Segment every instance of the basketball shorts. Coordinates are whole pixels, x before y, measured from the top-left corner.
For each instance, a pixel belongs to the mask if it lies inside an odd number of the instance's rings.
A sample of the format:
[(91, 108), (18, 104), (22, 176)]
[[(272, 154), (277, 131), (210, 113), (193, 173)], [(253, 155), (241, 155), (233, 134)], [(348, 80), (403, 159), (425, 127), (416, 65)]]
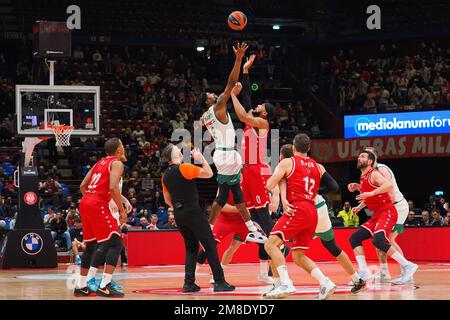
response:
[(249, 231), (245, 224), (243, 219), (239, 212), (233, 213), (222, 213), (218, 217), (215, 223), (214, 222), (213, 233), (214, 238), (217, 242), (221, 242), (224, 238), (230, 234), (233, 234), (239, 238), (243, 242), (245, 242), (246, 237)]
[(244, 166), (242, 170), (243, 180), (241, 184), (243, 191), (245, 203), (248, 209), (258, 209), (266, 207), (270, 202), (270, 195), (266, 187), (266, 181), (270, 178), (271, 174), (270, 166), (267, 164), (259, 164), (255, 165)]
[(84, 196), (80, 202), (79, 211), (81, 216), (83, 227), (83, 237), (85, 242), (96, 241), (100, 243), (109, 240), (114, 233), (120, 236), (117, 221), (113, 215), (112, 215), (107, 202), (95, 196)]
[(305, 250), (309, 249), (309, 244), (315, 233), (318, 222), (318, 217), (315, 205), (311, 203), (302, 201), (290, 203), (297, 207), (294, 213), (284, 213), (274, 226), (270, 234), (271, 235), (277, 235), (285, 242), (287, 242), (293, 238), (292, 250), (300, 249)]
[(396, 231), (400, 234), (404, 232), (404, 224), (407, 218), (409, 211), (409, 206), (405, 198), (399, 202), (395, 204), (394, 205), (397, 211), (398, 217), (396, 224), (393, 229), (392, 232)]
[(389, 241), (388, 237), (396, 223), (398, 218), (398, 214), (394, 205), (390, 205), (392, 206), (387, 206), (381, 210), (376, 210), (370, 219), (365, 223), (361, 226), (369, 231), (373, 238), (373, 235), (379, 232), (384, 232), (385, 237), (387, 241)]
[(322, 203), (324, 204), (317, 204), (320, 206), (317, 209), (318, 222), (314, 236), (319, 238), (325, 241), (330, 241), (334, 239), (334, 234), (328, 212), (328, 208), (325, 202)]
[[(213, 157), (213, 161), (217, 169), (218, 175), (225, 176), (235, 176), (241, 172), (242, 164), (242, 159), (239, 153), (235, 150), (215, 150)], [(241, 181), (237, 181), (238, 184)]]

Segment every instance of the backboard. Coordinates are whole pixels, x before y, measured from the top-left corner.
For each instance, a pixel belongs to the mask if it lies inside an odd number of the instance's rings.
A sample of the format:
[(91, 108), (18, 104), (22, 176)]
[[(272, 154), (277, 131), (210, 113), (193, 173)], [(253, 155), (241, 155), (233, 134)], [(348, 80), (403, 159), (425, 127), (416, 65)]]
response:
[(30, 137), (35, 136), (54, 136), (51, 125), (60, 126), (74, 126), (72, 136), (91, 136), (100, 134), (100, 88), (97, 86), (60, 86), (38, 85), (16, 85), (16, 104), (17, 126), (17, 134), (20, 136)]

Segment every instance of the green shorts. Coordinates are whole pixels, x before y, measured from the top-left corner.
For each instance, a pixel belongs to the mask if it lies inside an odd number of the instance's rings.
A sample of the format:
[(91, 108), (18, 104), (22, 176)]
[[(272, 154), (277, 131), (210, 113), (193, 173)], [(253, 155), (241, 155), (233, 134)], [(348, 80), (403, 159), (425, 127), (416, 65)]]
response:
[(320, 233), (315, 233), (314, 236), (319, 237), (321, 240), (326, 241), (330, 241), (334, 239), (334, 232), (332, 228), (328, 230), (328, 231)]
[(241, 181), (241, 172), (240, 170), (237, 174), (233, 175), (226, 175), (218, 174), (217, 177), (217, 182), (220, 184), (227, 184), (231, 186), (232, 185), (239, 184)]
[(398, 234), (402, 234), (404, 231), (404, 225), (402, 224), (396, 224), (393, 228), (391, 232), (393, 232), (397, 231)]

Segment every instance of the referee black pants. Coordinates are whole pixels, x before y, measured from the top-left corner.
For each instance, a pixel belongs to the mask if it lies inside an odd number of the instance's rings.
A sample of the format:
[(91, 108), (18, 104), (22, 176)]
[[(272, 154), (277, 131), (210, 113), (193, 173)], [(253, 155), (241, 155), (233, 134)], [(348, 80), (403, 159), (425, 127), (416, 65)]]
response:
[(205, 251), (210, 267), (212, 271), (215, 283), (220, 283), (225, 281), (223, 272), (218, 255), (216, 244), (209, 224), (206, 215), (201, 211), (200, 207), (196, 208), (190, 208), (174, 209), (174, 216), (180, 232), (184, 239), (186, 251), (185, 268), (185, 284), (193, 284), (195, 281), (195, 272), (199, 249), (199, 242)]

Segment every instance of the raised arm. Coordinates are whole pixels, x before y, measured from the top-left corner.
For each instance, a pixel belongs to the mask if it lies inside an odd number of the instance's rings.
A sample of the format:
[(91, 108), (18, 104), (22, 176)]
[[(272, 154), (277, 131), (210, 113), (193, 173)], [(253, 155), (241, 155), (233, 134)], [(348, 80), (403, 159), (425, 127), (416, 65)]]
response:
[(243, 67), (242, 76), (242, 91), (241, 96), (242, 104), (246, 111), (252, 109), (251, 92), (251, 87), (250, 83), (249, 70), (252, 66), (256, 56), (257, 55), (253, 54), (248, 58), (247, 58), (245, 63)]
[(238, 81), (231, 92), (231, 95), (234, 108), (239, 120), (255, 128), (262, 129), (268, 129), (268, 122), (262, 118), (258, 117), (254, 117), (250, 112), (247, 113), (237, 97), (241, 91), (243, 85)]
[(380, 173), (376, 171), (374, 171), (371, 176), (372, 182), (372, 184), (376, 185), (379, 187), (374, 190), (370, 192), (365, 192), (361, 194), (360, 194), (355, 198), (358, 200), (363, 200), (369, 197), (377, 195), (383, 193), (387, 192), (391, 192), (391, 190), (393, 186), (392, 182), (387, 179)]
[(224, 91), (218, 98), (214, 108), (217, 117), (221, 120), (226, 119), (226, 104), (230, 96), (232, 90), (236, 82), (238, 81), (241, 67), (242, 59), (248, 47), (247, 43), (238, 43), (233, 49), (235, 53), (235, 60), (233, 68), (228, 78), (226, 87)]

